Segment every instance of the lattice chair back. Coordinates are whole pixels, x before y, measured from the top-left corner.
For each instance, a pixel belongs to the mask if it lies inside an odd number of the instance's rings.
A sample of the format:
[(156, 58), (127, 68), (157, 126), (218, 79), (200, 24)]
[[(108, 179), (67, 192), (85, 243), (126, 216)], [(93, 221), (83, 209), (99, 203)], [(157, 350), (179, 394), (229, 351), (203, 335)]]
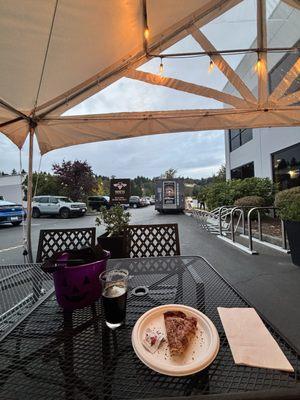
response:
[(178, 228), (178, 224), (156, 224), (154, 225), (129, 225), (125, 232), (126, 239), (125, 244), (130, 258), (170, 256), (180, 255), (180, 250)]
[(41, 230), (39, 240), (37, 255), (37, 262), (41, 262), (51, 257), (55, 253), (67, 250), (75, 249), (79, 249), (84, 247), (88, 247), (96, 244), (96, 230), (95, 226), (90, 228), (80, 228), (60, 230), (59, 229), (47, 230)]

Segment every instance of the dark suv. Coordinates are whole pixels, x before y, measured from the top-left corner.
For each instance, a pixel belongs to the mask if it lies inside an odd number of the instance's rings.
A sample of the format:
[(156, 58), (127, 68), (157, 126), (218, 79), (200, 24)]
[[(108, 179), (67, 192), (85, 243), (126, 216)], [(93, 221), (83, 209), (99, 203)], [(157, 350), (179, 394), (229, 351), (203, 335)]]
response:
[(109, 196), (89, 196), (87, 202), (88, 202), (88, 206), (93, 210), (95, 210), (99, 211), (102, 206), (106, 207), (108, 210), (110, 207), (110, 200)]
[(138, 196), (130, 196), (129, 201), (130, 208), (131, 207), (136, 208), (143, 207), (144, 205), (140, 197)]

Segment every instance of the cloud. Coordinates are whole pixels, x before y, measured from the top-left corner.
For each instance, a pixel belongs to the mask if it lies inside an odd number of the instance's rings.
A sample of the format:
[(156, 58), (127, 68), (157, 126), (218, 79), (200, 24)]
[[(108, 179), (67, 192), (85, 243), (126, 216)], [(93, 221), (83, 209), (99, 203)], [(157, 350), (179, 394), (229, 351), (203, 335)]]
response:
[[(60, 162), (64, 159), (69, 160), (79, 159), (88, 161), (96, 173), (109, 176), (128, 177), (132, 178), (138, 175), (153, 177), (159, 175), (170, 167), (177, 169), (180, 175), (197, 178), (206, 177), (217, 171), (219, 167), (224, 161), (224, 135), (222, 131), (181, 133), (158, 135), (115, 141), (86, 144), (53, 151), (43, 156), (40, 169), (50, 171), (53, 162)], [(1, 148), (0, 169), (9, 172), (14, 168), (19, 169), (19, 150), (2, 137), (0, 143)], [(27, 171), (27, 164), (28, 144), (26, 142), (22, 152), (23, 166)], [(34, 168), (36, 171), (39, 167), (40, 158), (37, 146), (35, 144), (34, 161)], [(3, 152), (3, 144), (6, 148)]]

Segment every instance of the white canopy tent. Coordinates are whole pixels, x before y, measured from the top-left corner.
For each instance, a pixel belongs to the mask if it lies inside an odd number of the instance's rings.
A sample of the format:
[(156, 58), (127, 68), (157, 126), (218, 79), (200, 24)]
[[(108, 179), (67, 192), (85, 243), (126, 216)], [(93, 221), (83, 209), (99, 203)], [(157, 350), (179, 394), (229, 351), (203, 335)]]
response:
[[(256, 47), (248, 49), (217, 49), (203, 32), (202, 28), (244, 0), (46, 0), (38, 2), (34, 0), (0, 0), (0, 131), (21, 149), (29, 132), (30, 134), (29, 179), (28, 192), (28, 245), (31, 258), (30, 220), (31, 216), (32, 155), (33, 137), (35, 133), (42, 154), (58, 148), (84, 143), (133, 137), (152, 134), (249, 127), (290, 126), (300, 125), (300, 90), (289, 94), (288, 89), (299, 76), (300, 68), (299, 56), (272, 93), (269, 93), (268, 72), (268, 53), (273, 52), (295, 52), (299, 55), (299, 49), (292, 46), (269, 48), (267, 38), (266, 0), (257, 0), (257, 34)], [(123, 77), (162, 86), (216, 100), (227, 106), (214, 109), (132, 112), (78, 116), (61, 116), (69, 109)], [(164, 53), (166, 49), (190, 34), (199, 45), (199, 54), (207, 55), (218, 69), (224, 74), (239, 95), (235, 95), (201, 85), (136, 69), (154, 57), (160, 58), (178, 56)], [(258, 93), (253, 93), (236, 73), (226, 59), (225, 54), (252, 52), (257, 58)], [(283, 0), (291, 10), (300, 10), (300, 0)]]

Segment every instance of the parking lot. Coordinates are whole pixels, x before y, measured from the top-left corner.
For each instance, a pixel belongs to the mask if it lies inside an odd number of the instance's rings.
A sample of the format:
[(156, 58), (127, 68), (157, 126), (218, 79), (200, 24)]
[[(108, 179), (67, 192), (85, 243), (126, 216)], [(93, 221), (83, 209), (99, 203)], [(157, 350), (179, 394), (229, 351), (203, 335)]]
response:
[[(20, 226), (14, 227), (9, 224), (0, 226), (0, 264), (17, 264), (23, 262), (23, 231), (26, 227)], [(39, 233), (41, 229), (61, 229), (90, 227), (95, 226), (95, 215), (87, 215), (83, 217), (73, 217), (69, 219), (65, 219), (50, 217), (45, 217), (37, 218), (32, 220), (32, 243), (34, 259), (35, 259), (39, 237)], [(169, 215), (161, 216), (154, 210), (154, 206), (148, 206), (148, 207), (129, 210), (132, 216), (131, 219), (131, 223), (138, 224), (147, 224), (165, 222), (177, 222), (178, 218), (183, 219), (185, 215)], [(97, 236), (105, 232), (105, 228), (102, 226), (97, 227)]]

